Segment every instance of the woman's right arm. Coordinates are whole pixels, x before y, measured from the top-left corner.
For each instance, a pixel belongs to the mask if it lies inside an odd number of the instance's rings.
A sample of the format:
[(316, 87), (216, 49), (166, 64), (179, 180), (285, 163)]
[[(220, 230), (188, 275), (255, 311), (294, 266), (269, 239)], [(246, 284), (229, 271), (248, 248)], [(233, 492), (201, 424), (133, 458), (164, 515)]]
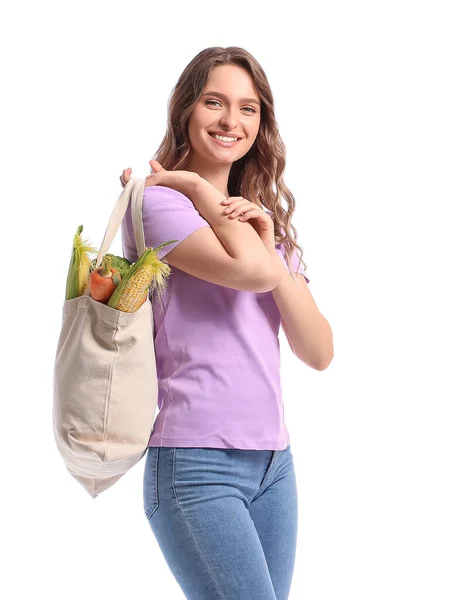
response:
[[(174, 248), (165, 254), (165, 260), (171, 265), (189, 274), (206, 281), (234, 289), (258, 293), (272, 291), (280, 282), (280, 273), (274, 270), (274, 264), (264, 244), (253, 227), (249, 223), (230, 219), (224, 213), (226, 206), (219, 204), (226, 197), (206, 180), (197, 175), (183, 181), (184, 196), (211, 227), (202, 227), (184, 239)], [(131, 176), (131, 169), (125, 169), (121, 178), (121, 183), (124, 188)], [(166, 235), (167, 239), (178, 237), (170, 230)], [(183, 217), (188, 218), (189, 211)], [(160, 222), (160, 229), (165, 224)], [(180, 207), (185, 210), (183, 203)]]

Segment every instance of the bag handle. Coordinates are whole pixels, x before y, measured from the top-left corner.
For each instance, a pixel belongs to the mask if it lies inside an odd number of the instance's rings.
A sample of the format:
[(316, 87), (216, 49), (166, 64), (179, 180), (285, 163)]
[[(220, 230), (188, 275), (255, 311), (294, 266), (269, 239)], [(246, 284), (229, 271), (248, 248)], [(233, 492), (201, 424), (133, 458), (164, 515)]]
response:
[[(96, 265), (100, 266), (103, 256), (108, 253), (110, 247), (121, 225), (131, 199), (131, 210), (133, 229), (139, 258), (145, 250), (145, 241), (142, 214), (143, 197), (145, 185), (145, 179), (138, 179), (131, 177), (119, 197), (114, 207), (105, 232), (102, 243), (98, 252)], [(90, 295), (90, 285), (89, 281), (83, 295)]]
[(138, 257), (140, 257), (146, 249), (145, 242), (145, 238), (143, 222), (143, 215), (142, 211), (143, 203), (143, 197), (145, 189), (145, 179), (141, 180), (137, 180), (134, 185), (132, 193), (131, 204), (131, 212), (133, 229)]

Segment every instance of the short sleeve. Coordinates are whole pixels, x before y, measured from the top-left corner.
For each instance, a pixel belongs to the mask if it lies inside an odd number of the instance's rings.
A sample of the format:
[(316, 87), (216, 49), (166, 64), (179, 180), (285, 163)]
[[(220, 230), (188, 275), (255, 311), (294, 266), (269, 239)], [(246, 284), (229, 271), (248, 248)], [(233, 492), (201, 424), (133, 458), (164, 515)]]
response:
[[(190, 199), (183, 194), (171, 188), (163, 186), (146, 186), (144, 190), (142, 210), (145, 242), (147, 248), (151, 247), (155, 248), (165, 242), (172, 240), (178, 240), (163, 247), (158, 253), (158, 258), (162, 259), (164, 256), (190, 235), (199, 229), (210, 225), (199, 213)], [(123, 256), (133, 263), (138, 258), (132, 222), (130, 203), (125, 214), (121, 228)]]
[(301, 263), (300, 258), (298, 252), (294, 249), (289, 265), (289, 268), (286, 259), (286, 251), (284, 245), (279, 244), (275, 246), (277, 254), (281, 257), (286, 267), (286, 269), (292, 273), (299, 273), (303, 275), (307, 283), (309, 284), (310, 280), (306, 274), (303, 266)]
[[(274, 247), (277, 253), (283, 261), (286, 267), (286, 269), (292, 273), (299, 273), (303, 275), (307, 283), (309, 284), (310, 280), (306, 274), (303, 266), (301, 263), (299, 255), (297, 250), (295, 248), (293, 253), (288, 267), (286, 259), (286, 249), (284, 244), (278, 244)], [(285, 236), (285, 231), (283, 227), (281, 227), (281, 234)], [(273, 218), (273, 212), (267, 209), (265, 209)]]

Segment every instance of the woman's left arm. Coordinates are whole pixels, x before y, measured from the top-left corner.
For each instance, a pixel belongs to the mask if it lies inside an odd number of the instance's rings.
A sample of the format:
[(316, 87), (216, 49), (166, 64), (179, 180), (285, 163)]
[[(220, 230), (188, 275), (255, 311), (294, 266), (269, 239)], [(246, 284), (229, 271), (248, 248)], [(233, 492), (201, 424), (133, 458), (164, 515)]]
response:
[(282, 259), (275, 251), (270, 254), (282, 273), (282, 278), (279, 284), (271, 292), (280, 313), (282, 326), (292, 350), (297, 357), (306, 364), (316, 370), (323, 371), (328, 367), (334, 356), (333, 336), (329, 321), (320, 313), (306, 282), (302, 274), (294, 274), (295, 282), (291, 277)]

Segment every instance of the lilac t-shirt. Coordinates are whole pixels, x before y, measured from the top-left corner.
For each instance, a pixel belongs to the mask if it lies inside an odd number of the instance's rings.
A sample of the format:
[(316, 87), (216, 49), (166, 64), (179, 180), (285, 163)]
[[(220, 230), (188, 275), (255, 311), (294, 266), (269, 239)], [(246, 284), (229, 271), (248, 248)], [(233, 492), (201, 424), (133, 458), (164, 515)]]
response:
[[(158, 378), (158, 409), (148, 446), (233, 448), (284, 450), (291, 443), (285, 422), (280, 376), (280, 353), (279, 340), (280, 314), (271, 292), (256, 293), (237, 290), (204, 281), (172, 266), (165, 291), (161, 295), (161, 302), (153, 301), (155, 354)], [(146, 247), (156, 247), (169, 240), (180, 240), (162, 248), (157, 254), (160, 259), (190, 235), (202, 227), (210, 227), (187, 196), (168, 187), (150, 186), (145, 188), (143, 202), (143, 218)], [(138, 260), (129, 206), (122, 224), (122, 244), (124, 256), (132, 262)], [(294, 252), (291, 271), (298, 269), (298, 257)], [(288, 267), (279, 244), (275, 249)]]

